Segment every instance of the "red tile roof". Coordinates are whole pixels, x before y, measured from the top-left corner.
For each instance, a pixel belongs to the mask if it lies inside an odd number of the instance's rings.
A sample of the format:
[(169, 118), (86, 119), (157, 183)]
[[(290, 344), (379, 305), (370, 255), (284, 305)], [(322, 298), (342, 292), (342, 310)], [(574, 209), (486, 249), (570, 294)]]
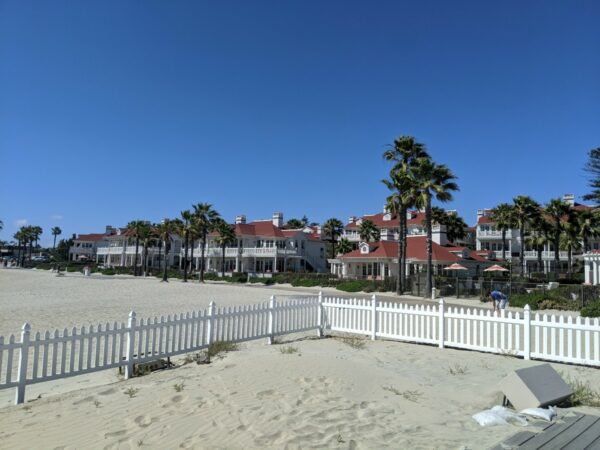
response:
[[(362, 254), (359, 248), (342, 256), (342, 258), (397, 258), (398, 254), (398, 241), (380, 241), (382, 242), (369, 243), (370, 250), (369, 254)], [(426, 236), (408, 236), (407, 243), (407, 259), (415, 261), (427, 261), (426, 240)], [(438, 262), (455, 262), (460, 260), (461, 258), (447, 250), (447, 249), (434, 242), (432, 245), (432, 260)]]
[(490, 217), (490, 216), (485, 215), (483, 216), (478, 217), (477, 223), (480, 224), (494, 223), (494, 222)]
[(106, 235), (103, 233), (98, 233), (96, 234), (79, 234), (75, 240), (78, 241), (89, 241), (94, 242), (102, 240)]
[[(362, 216), (362, 221), (369, 220), (374, 223), (377, 228), (394, 228), (398, 227), (398, 214), (390, 214), (390, 220), (384, 220), (385, 213), (377, 213), (379, 214), (367, 215)], [(425, 218), (425, 213), (421, 212), (413, 211), (411, 218), (407, 220), (407, 225), (423, 225)], [(351, 222), (353, 223), (349, 223), (344, 227), (347, 229), (355, 229), (360, 226), (355, 222)]]

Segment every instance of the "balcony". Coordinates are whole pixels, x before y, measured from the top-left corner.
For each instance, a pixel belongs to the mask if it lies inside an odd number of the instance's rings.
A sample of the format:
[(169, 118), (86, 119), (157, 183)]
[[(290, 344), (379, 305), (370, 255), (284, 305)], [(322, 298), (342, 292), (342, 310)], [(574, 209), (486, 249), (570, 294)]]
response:
[[(251, 247), (247, 248), (225, 248), (225, 257), (233, 258), (238, 256), (245, 257), (270, 257), (292, 255), (299, 255), (300, 253), (298, 249), (285, 249), (273, 247)], [(210, 257), (222, 257), (222, 249), (220, 248), (211, 247), (205, 250), (205, 256)], [(201, 248), (197, 247), (194, 250), (194, 257), (201, 255)], [(191, 254), (191, 250), (188, 249), (189, 255)], [(183, 248), (181, 252), (183, 255)]]
[[(554, 251), (541, 251), (542, 259), (548, 259), (553, 260), (555, 256)], [(537, 259), (538, 255), (538, 251), (525, 251), (524, 253), (524, 257), (526, 258)], [(559, 251), (559, 258), (562, 260), (567, 260), (568, 258), (568, 252), (564, 251)]]
[[(502, 237), (502, 231), (498, 230), (480, 230), (478, 229), (476, 234), (477, 238), (494, 238), (501, 239)], [(510, 239), (512, 238), (512, 234), (511, 230), (507, 230), (506, 233), (506, 239)]]

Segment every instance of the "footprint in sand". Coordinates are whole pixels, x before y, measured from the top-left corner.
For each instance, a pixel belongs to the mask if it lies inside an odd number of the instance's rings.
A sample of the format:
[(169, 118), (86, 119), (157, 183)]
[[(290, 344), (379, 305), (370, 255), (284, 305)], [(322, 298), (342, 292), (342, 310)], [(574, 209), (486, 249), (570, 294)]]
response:
[(172, 396), (171, 401), (174, 403), (179, 403), (183, 401), (183, 396), (181, 395), (177, 395), (173, 397)]
[(128, 432), (125, 430), (120, 430), (118, 431), (109, 433), (105, 433), (104, 435), (105, 439), (107, 439), (115, 437), (120, 437), (126, 434)]
[(84, 403), (88, 402), (92, 402), (94, 399), (94, 397), (93, 396), (89, 396), (74, 402), (73, 405), (75, 406)]
[(112, 388), (107, 390), (99, 392), (98, 395), (104, 395), (102, 396), (109, 395), (116, 393), (116, 389)]
[(145, 428), (151, 425), (153, 421), (154, 420), (150, 417), (146, 415), (140, 415), (142, 416), (137, 416), (134, 420), (137, 425), (141, 428)]
[(275, 391), (271, 389), (268, 390), (262, 391), (261, 391), (256, 394), (256, 398), (260, 399), (260, 400), (273, 396), (275, 393)]

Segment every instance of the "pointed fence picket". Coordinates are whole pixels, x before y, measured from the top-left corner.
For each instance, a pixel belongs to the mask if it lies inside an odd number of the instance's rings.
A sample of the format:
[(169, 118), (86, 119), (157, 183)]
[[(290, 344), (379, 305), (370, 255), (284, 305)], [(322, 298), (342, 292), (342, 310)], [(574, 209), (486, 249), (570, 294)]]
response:
[(77, 328), (31, 333), (28, 323), (24, 325), (19, 343), (13, 334), (6, 338), (0, 335), (0, 389), (17, 387), (15, 403), (24, 402), (26, 385), (119, 367), (125, 368), (125, 377), (132, 377), (135, 364), (201, 350), (216, 341), (242, 342), (266, 338), (270, 344), (277, 335), (316, 330), (321, 337), (325, 330), (344, 332), (378, 338), (512, 355), (543, 360), (600, 366), (600, 319), (531, 314), (528, 306), (523, 313), (502, 312), (492, 314), (489, 310), (449, 307), (441, 300), (438, 305), (411, 305), (394, 302), (378, 302), (374, 294), (370, 299), (325, 297), (321, 293), (314, 297), (283, 299), (272, 297), (268, 303), (230, 307), (217, 307), (213, 301), (206, 310), (149, 318), (137, 319), (135, 312), (131, 313), (127, 324), (115, 322)]

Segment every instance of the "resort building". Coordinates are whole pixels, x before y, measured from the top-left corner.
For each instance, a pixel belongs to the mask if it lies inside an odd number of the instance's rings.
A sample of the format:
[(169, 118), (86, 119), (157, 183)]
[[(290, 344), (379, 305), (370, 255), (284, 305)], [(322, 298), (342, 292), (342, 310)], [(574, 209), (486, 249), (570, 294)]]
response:
[[(390, 212), (384, 207), (384, 211), (382, 213), (367, 215), (360, 217), (351, 216), (344, 228), (341, 238), (346, 238), (351, 242), (357, 244), (361, 241), (360, 234), (360, 227), (363, 222), (367, 220), (371, 221), (379, 231), (382, 241), (394, 241), (399, 239), (399, 223), (398, 215)], [(409, 236), (425, 236), (425, 213), (422, 211), (412, 211), (407, 211), (407, 227)], [(445, 225), (434, 224), (432, 230), (432, 238), (434, 242), (440, 245), (445, 245), (447, 242)]]
[(82, 261), (95, 260), (98, 247), (106, 243), (106, 238), (116, 231), (111, 226), (107, 226), (104, 233), (97, 233), (73, 235), (73, 243), (69, 249), (69, 261)]
[[(325, 244), (322, 240), (320, 226), (309, 226), (299, 229), (286, 229), (284, 226), (283, 213), (277, 212), (272, 215), (272, 219), (254, 221), (246, 224), (246, 216), (240, 215), (236, 217), (235, 225), (236, 242), (225, 247), (225, 257), (223, 261), (223, 250), (216, 240), (218, 235), (215, 231), (209, 235), (205, 252), (205, 270), (209, 272), (220, 272), (224, 260), (225, 273), (238, 272), (246, 272), (255, 276), (266, 276), (279, 272), (303, 272), (307, 271), (322, 272), (327, 271), (325, 252)], [(201, 262), (201, 252), (200, 243), (196, 242), (195, 249), (188, 249), (188, 258), (192, 259), (193, 268), (199, 270)]]
[[(381, 280), (387, 277), (396, 276), (398, 272), (398, 241), (383, 240), (375, 243), (359, 242), (358, 249), (329, 260), (332, 273), (344, 278)], [(481, 275), (483, 270), (495, 262), (489, 259), (490, 254), (485, 252), (477, 252), (463, 246), (441, 245), (433, 241), (432, 246), (432, 257), (434, 268), (434, 273), (449, 276), (449, 273), (444, 272), (444, 268), (454, 263), (458, 263), (467, 269), (464, 273), (469, 276), (476, 277)], [(425, 272), (427, 263), (426, 236), (409, 235), (407, 239), (407, 254), (406, 271), (408, 275)]]
[[(477, 211), (476, 240), (476, 249), (479, 251), (489, 251), (494, 253), (494, 257), (498, 259), (502, 259), (503, 242), (502, 239), (502, 231), (497, 229), (496, 225), (491, 216), (492, 209), (482, 209)], [(538, 251), (525, 244), (524, 252), (525, 266), (526, 273), (535, 272), (541, 272), (548, 273), (554, 271), (555, 257), (554, 246), (552, 242), (548, 242), (541, 253), (542, 261), (542, 266), (539, 266), (538, 259)], [(519, 229), (515, 229), (506, 230), (505, 260), (518, 263), (521, 247), (523, 244)], [(591, 209), (591, 207), (574, 202), (574, 194), (565, 194), (562, 199), (576, 210)], [(561, 271), (566, 271), (568, 267), (568, 252), (560, 250), (559, 253)], [(593, 249), (599, 249), (599, 243), (596, 239), (589, 241)], [(581, 259), (581, 252), (574, 254), (574, 259)]]

